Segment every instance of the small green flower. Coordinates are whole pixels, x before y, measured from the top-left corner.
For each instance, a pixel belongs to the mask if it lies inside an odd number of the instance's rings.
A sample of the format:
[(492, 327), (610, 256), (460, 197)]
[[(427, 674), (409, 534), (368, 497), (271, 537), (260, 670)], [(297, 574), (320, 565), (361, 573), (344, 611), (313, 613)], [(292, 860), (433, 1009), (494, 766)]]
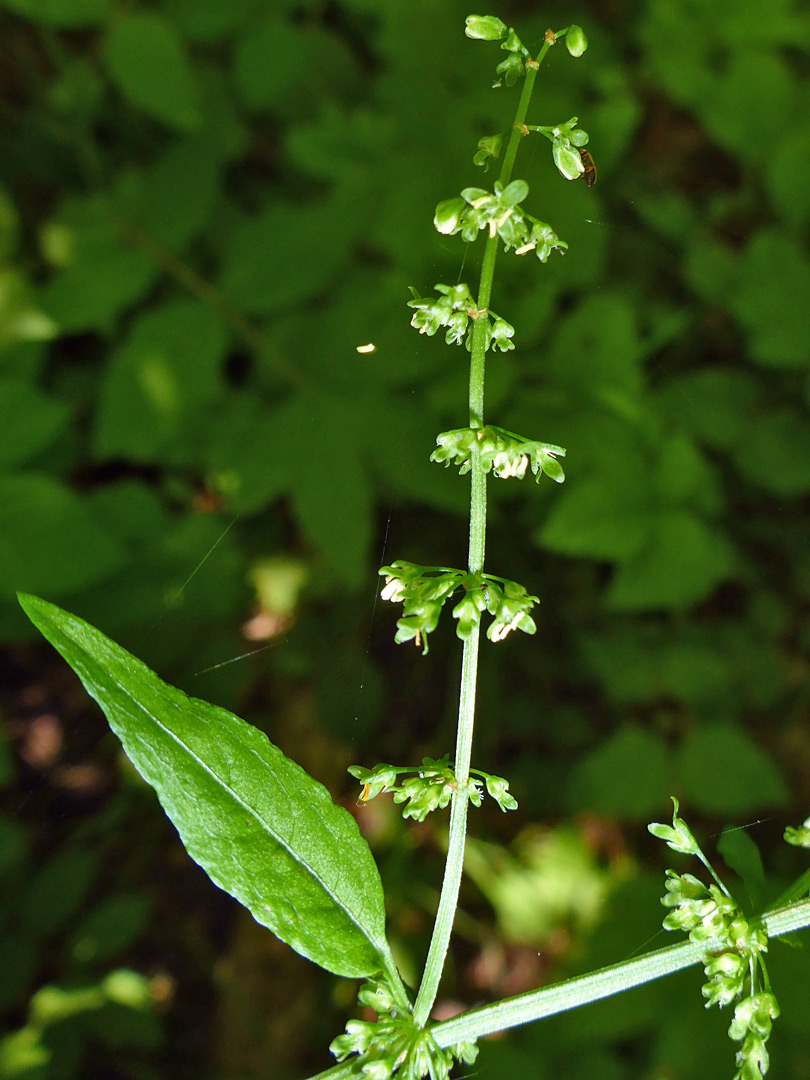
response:
[(572, 24), (568, 29), (565, 36), (566, 46), (569, 52), (573, 57), (578, 58), (586, 51), (588, 43), (586, 36), (583, 31), (578, 25)]
[(576, 149), (572, 148), (570, 140), (566, 137), (559, 137), (554, 139), (552, 146), (552, 154), (554, 162), (558, 170), (566, 179), (571, 180), (579, 178), (584, 173), (584, 165), (580, 155)]
[(465, 33), (469, 38), (481, 40), (500, 40), (507, 32), (507, 26), (498, 18), (494, 16), (485, 16), (469, 15), (465, 21)]
[(699, 849), (696, 840), (683, 819), (678, 817), (679, 801), (673, 796), (671, 801), (674, 807), (673, 814), (673, 827), (658, 823), (648, 824), (648, 831), (659, 839), (663, 839), (671, 849), (682, 854), (695, 855)]

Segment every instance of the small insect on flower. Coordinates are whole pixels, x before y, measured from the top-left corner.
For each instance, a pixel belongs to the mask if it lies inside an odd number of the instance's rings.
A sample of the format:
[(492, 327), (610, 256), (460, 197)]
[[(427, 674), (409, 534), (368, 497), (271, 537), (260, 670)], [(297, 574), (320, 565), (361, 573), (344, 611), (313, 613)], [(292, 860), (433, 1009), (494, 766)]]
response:
[(584, 168), (583, 176), (588, 187), (594, 186), (597, 178), (597, 170), (593, 159), (588, 150), (581, 148), (577, 148)]

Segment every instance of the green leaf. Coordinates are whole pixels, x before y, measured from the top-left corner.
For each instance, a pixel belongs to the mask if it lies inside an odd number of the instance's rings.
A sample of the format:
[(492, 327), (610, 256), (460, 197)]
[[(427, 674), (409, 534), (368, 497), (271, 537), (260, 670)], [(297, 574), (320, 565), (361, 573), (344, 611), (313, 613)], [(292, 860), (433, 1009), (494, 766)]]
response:
[[(4, 1011), (13, 1008), (16, 1003), (24, 999), (36, 974), (40, 960), (37, 950), (31, 940), (16, 930), (11, 933), (0, 933), (0, 968), (3, 972), (3, 977), (0, 983), (0, 1006)], [(0, 1051), (0, 1073), (4, 1078), (12, 1075), (3, 1069), (2, 1049)]]
[(142, 893), (129, 892), (107, 896), (95, 907), (91, 909), (71, 936), (69, 947), (72, 958), (81, 963), (93, 963), (113, 957), (136, 939), (146, 924), (149, 908), (149, 899)]
[(102, 197), (93, 196), (86, 199), (67, 201), (58, 217), (44, 227), (45, 254), (57, 265), (57, 272), (42, 291), (42, 306), (63, 334), (92, 330), (109, 331), (121, 311), (143, 295), (157, 276), (158, 270), (153, 259), (124, 240), (117, 225), (111, 218), (108, 201)]
[(538, 539), (544, 546), (567, 555), (623, 561), (634, 558), (643, 548), (648, 539), (654, 518), (647, 484), (637, 482), (639, 470), (632, 461), (628, 466), (628, 474), (632, 475), (633, 482), (622, 483), (622, 478), (601, 476), (583, 480), (567, 489), (555, 503)]
[(638, 327), (638, 315), (627, 298), (620, 293), (611, 291), (588, 296), (563, 318), (559, 319), (548, 362), (555, 378), (578, 394), (596, 398), (624, 416), (633, 409), (641, 395), (643, 383), (641, 362), (644, 357)]
[(21, 380), (10, 378), (0, 378), (0, 468), (4, 469), (24, 462), (49, 445), (64, 428), (68, 418), (66, 405), (39, 392), (36, 388)]
[(20, 595), (20, 602), (29, 617), (76, 671), (88, 692), (98, 701), (136, 768), (154, 788), (188, 851), (216, 883), (245, 905), (257, 921), (305, 956), (338, 975), (360, 977), (378, 971), (390, 957), (385, 937), (382, 885), (369, 849), (350, 814), (333, 804), (326, 789), (285, 756), (261, 732), (223, 709), (189, 697), (160, 680), (149, 668), (84, 621), (34, 596)]
[(734, 459), (741, 473), (764, 489), (780, 496), (796, 496), (810, 491), (810, 418), (796, 409), (786, 408), (761, 415), (752, 421), (740, 443), (735, 448)]
[(49, 935), (61, 930), (80, 908), (99, 869), (100, 852), (69, 848), (59, 852), (45, 863), (37, 872), (23, 896), (19, 914), (21, 921), (28, 931), (36, 935)]
[[(226, 5), (220, 0), (165, 0), (163, 7), (185, 36), (199, 42), (209, 43), (230, 35), (244, 24), (249, 22), (257, 7), (256, 0), (230, 0)], [(295, 0), (274, 0), (274, 8), (286, 2), (287, 7), (295, 6)]]
[(292, 203), (275, 196), (259, 214), (234, 223), (225, 246), (220, 286), (240, 309), (250, 314), (262, 315), (287, 310), (295, 303), (322, 294), (345, 266), (351, 237), (363, 230), (363, 222), (345, 211), (339, 200), (331, 199), (305, 203)]
[(808, 366), (807, 340), (810, 335), (810, 307), (806, 301), (810, 291), (810, 262), (794, 239), (775, 230), (760, 230), (754, 237), (740, 260), (738, 286), (727, 297), (727, 305), (749, 335), (749, 349), (753, 358), (765, 367), (783, 369), (803, 368)]
[(144, 174), (126, 174), (119, 195), (119, 202), (154, 243), (171, 251), (180, 251), (202, 230), (210, 217), (218, 195), (218, 149), (211, 139), (198, 136), (177, 140)]
[(48, 476), (31, 473), (0, 477), (0, 595), (5, 594), (10, 601), (18, 588), (34, 588), (62, 595), (101, 580), (119, 567), (123, 559), (123, 552), (80, 499), (60, 483)]
[(171, 24), (159, 15), (151, 12), (132, 12), (115, 21), (103, 43), (102, 56), (110, 77), (130, 103), (171, 126), (185, 131), (199, 128), (201, 121), (198, 88), (192, 66), (181, 39)]
[(728, 700), (733, 692), (736, 666), (727, 654), (727, 650), (714, 631), (703, 632), (684, 626), (680, 632), (656, 626), (621, 623), (613, 629), (584, 636), (580, 647), (588, 664), (612, 698), (619, 703), (653, 702), (665, 695), (673, 699), (696, 703), (705, 702), (715, 705)]
[[(230, 409), (214, 427), (210, 451), (214, 482), (229, 494), (236, 509), (251, 513), (283, 494), (287, 494), (303, 534), (332, 573), (356, 586), (368, 571), (368, 555), (373, 529), (371, 480), (365, 458), (372, 455), (367, 446), (368, 408), (341, 395), (321, 396), (301, 393), (277, 410), (264, 409), (243, 395), (234, 396)], [(421, 454), (427, 472), (427, 454)]]
[(695, 810), (710, 814), (722, 814), (734, 817), (742, 814), (785, 805), (788, 797), (787, 787), (775, 765), (739, 726), (723, 723), (715, 723), (692, 728), (677, 753), (676, 787)]
[[(34, 299), (34, 291), (26, 275), (13, 268), (0, 268), (0, 297), (2, 297), (2, 318), (0, 318), (0, 350), (6, 351), (10, 345), (21, 343), (43, 342), (49, 340), (55, 336), (57, 329), (52, 319), (42, 311)], [(11, 367), (11, 358), (7, 356), (5, 362)]]
[(20, 229), (20, 217), (12, 197), (4, 188), (0, 186), (0, 263), (4, 264), (13, 257), (18, 244)]
[(3, 0), (2, 5), (18, 14), (55, 29), (69, 29), (94, 26), (104, 23), (109, 16), (112, 6), (111, 0)]
[(222, 398), (221, 364), (227, 341), (227, 332), (218, 314), (194, 300), (179, 300), (150, 310), (133, 324), (130, 334), (114, 352), (104, 374), (96, 423), (94, 446), (97, 456), (109, 458), (118, 456), (141, 462), (194, 463), (208, 417), (207, 409)]
[(636, 726), (626, 726), (608, 739), (575, 767), (568, 781), (567, 800), (573, 810), (586, 809), (630, 820), (641, 820), (655, 812), (665, 798), (668, 788), (668, 754), (665, 746), (659, 737)]
[(758, 847), (750, 835), (742, 828), (734, 828), (723, 832), (718, 840), (717, 848), (726, 863), (741, 879), (745, 885), (754, 907), (760, 907), (762, 898), (765, 892), (766, 882), (762, 858)]
[(327, 33), (306, 21), (285, 19), (274, 2), (273, 14), (263, 20), (255, 17), (248, 21), (246, 33), (237, 44), (234, 54), (234, 80), (237, 94), (249, 111), (272, 111), (286, 114), (293, 110), (299, 118), (314, 106), (319, 110), (327, 100), (331, 102), (342, 92), (345, 98), (351, 100), (363, 96), (352, 92), (358, 89), (358, 73), (350, 51), (344, 46), (341, 36)]
[[(790, 120), (798, 87), (790, 68), (776, 51), (765, 49), (760, 45), (755, 56), (747, 48), (730, 56), (720, 77), (716, 77), (711, 92), (701, 104), (701, 119), (707, 130), (717, 143), (745, 161), (761, 165), (767, 161), (772, 143), (791, 127)], [(761, 138), (751, 138), (752, 131), (767, 133)]]
[(732, 368), (708, 367), (681, 376), (666, 383), (659, 393), (658, 402), (660, 412), (709, 447), (725, 450), (744, 443), (753, 417), (757, 391), (754, 381), (745, 373)]
[(610, 608), (619, 611), (640, 611), (658, 608), (682, 611), (704, 597), (731, 572), (734, 564), (733, 553), (724, 535), (688, 512), (674, 509), (665, 511), (656, 518), (648, 541), (634, 558), (622, 564), (615, 573), (607, 593), (607, 602)]
[(810, 172), (810, 128), (806, 124), (799, 128), (792, 126), (781, 142), (771, 148), (765, 164), (767, 185), (780, 217), (795, 229), (800, 229), (810, 217), (810, 185), (797, 182), (797, 177), (806, 177)]

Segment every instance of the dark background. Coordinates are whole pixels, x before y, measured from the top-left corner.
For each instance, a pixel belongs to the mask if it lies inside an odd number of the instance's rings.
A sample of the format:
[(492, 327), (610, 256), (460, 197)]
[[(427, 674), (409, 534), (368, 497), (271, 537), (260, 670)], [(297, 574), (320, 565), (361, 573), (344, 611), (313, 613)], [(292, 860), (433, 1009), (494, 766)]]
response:
[[(481, 250), (431, 229), (435, 203), (491, 179), (471, 163), (478, 139), (509, 127), (520, 88), (492, 90), (498, 46), (464, 38), (465, 5), (427, 0), (4, 0), (0, 5), (0, 629), (3, 645), (0, 967), (0, 1077), (110, 1080), (298, 1078), (331, 1064), (326, 1048), (350, 1014), (356, 992), (279, 945), (198, 871), (72, 675), (25, 621), (13, 594), (29, 590), (82, 615), (187, 691), (245, 715), (356, 813), (385, 877), (391, 937), (406, 977), (418, 980), (441, 878), (443, 815), (406, 825), (386, 797), (358, 811), (347, 764), (406, 763), (452, 751), (460, 652), (448, 615), (425, 656), (392, 643), (396, 610), (377, 601), (377, 567), (394, 559), (462, 566), (466, 557), (467, 480), (427, 462), (437, 432), (466, 424), (467, 353), (409, 329), (408, 290), (463, 279), (475, 286)], [(729, 865), (745, 872), (752, 902), (769, 901), (807, 864), (780, 836), (809, 806), (810, 507), (810, 13), (801, 0), (598, 0), (498, 8), (535, 53), (546, 28), (581, 23), (591, 44), (579, 61), (555, 47), (539, 73), (529, 123), (554, 124), (579, 115), (599, 172), (596, 187), (561, 179), (540, 139), (522, 145), (515, 174), (531, 185), (526, 206), (570, 244), (565, 257), (499, 259), (492, 307), (517, 327), (515, 352), (489, 359), (487, 419), (567, 449), (565, 485), (492, 482), (487, 568), (539, 594), (538, 634), (483, 648), (474, 765), (508, 777), (521, 808), (505, 816), (491, 803), (475, 814), (455, 941), (439, 1003), (442, 1015), (671, 942), (660, 930), (664, 867), (689, 868), (646, 834), (647, 821), (668, 819), (671, 793), (711, 854), (724, 826), (749, 826), (720, 841)], [(730, 1078), (734, 1070), (727, 1016), (704, 1012), (697, 970), (485, 1044), (472, 1076)], [(773, 1036), (774, 1076), (810, 1078), (806, 1017), (810, 972), (806, 952), (774, 944), (770, 971), (784, 1011)], [(768, 883), (758, 883), (758, 844)]]

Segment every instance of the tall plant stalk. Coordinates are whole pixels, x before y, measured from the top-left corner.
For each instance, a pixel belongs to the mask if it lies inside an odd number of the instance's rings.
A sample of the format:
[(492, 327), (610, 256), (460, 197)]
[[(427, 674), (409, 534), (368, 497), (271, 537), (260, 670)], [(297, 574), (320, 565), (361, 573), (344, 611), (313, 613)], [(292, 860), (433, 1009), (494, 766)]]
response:
[[(424, 1027), (435, 999), (449, 946), (463, 868), (469, 795), (466, 786), (469, 780), (474, 728), (480, 629), (480, 622), (475, 625), (469, 638), (464, 641), (454, 768), (457, 786), (452, 796), (447, 855), (441, 892), (433, 931), (422, 979), (414, 1008), (414, 1021)], [(487, 470), (482, 467), (480, 450), (474, 446), (472, 457), (468, 565), (470, 574), (483, 574), (486, 542), (487, 498)], [(473, 327), (469, 385), (469, 427), (480, 431), (484, 426), (484, 407), (486, 360), (488, 345), (485, 322), (480, 317)], [(547, 37), (535, 60), (526, 63), (526, 76), (499, 177), (500, 184), (505, 188), (509, 185), (538, 70), (553, 42)], [(499, 236), (495, 233), (487, 238), (480, 273), (477, 307), (479, 313), (488, 312), (492, 293), (499, 242)]]

